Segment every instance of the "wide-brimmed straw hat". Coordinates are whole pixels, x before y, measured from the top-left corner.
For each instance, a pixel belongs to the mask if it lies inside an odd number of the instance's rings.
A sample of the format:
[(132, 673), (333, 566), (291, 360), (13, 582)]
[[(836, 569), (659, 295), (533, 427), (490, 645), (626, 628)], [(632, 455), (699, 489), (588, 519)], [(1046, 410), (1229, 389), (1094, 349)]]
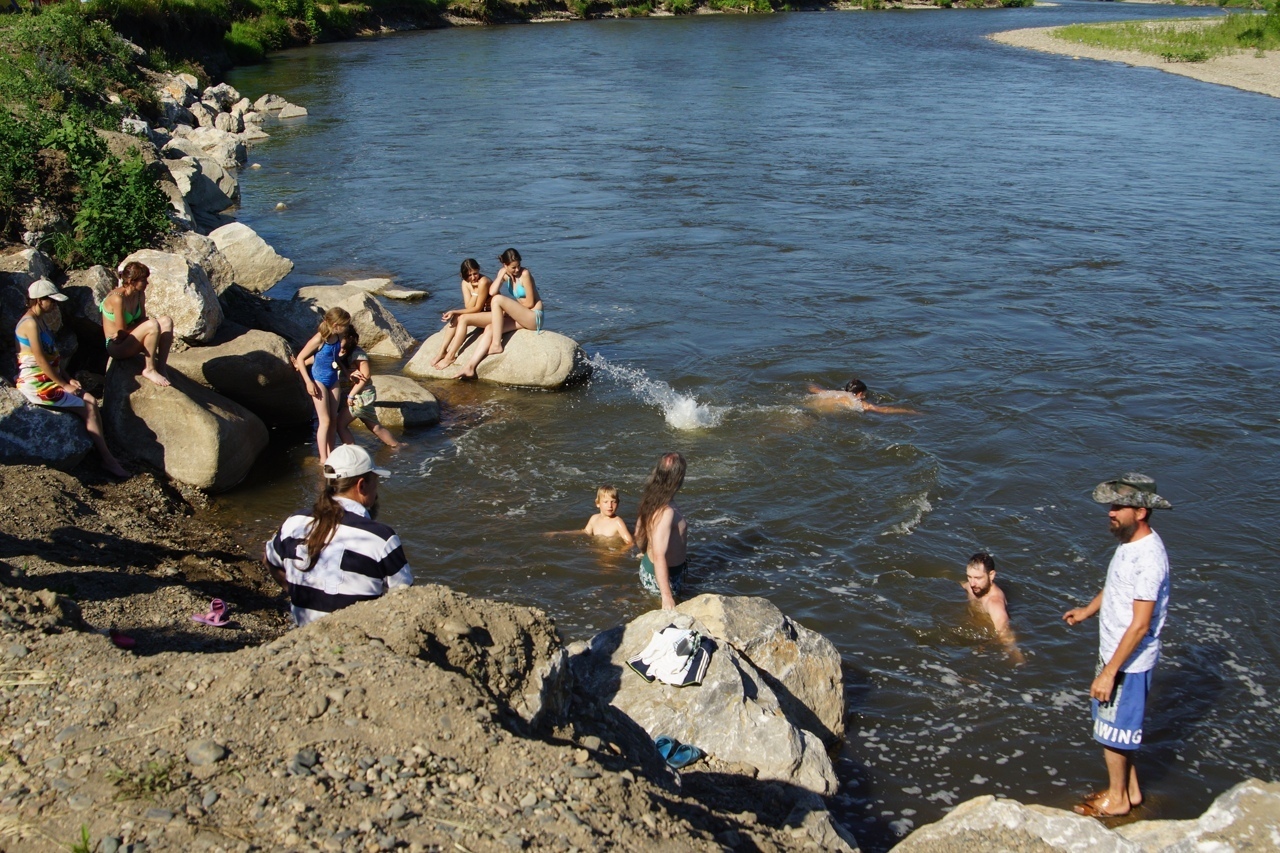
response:
[(1092, 494), (1093, 500), (1102, 504), (1153, 509), (1173, 509), (1172, 503), (1157, 493), (1156, 482), (1150, 477), (1140, 473), (1128, 473), (1119, 478), (1102, 482), (1095, 487)]

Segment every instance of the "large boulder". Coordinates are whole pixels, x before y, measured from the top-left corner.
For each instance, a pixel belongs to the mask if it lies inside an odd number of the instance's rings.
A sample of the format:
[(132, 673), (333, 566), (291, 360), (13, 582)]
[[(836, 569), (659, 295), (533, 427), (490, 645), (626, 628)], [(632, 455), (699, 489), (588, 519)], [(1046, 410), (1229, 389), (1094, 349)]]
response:
[(400, 358), (407, 354), (416, 342), (402, 324), (374, 297), (364, 290), (357, 287), (341, 286), (313, 286), (300, 289), (295, 298), (313, 307), (322, 315), (332, 307), (341, 307), (351, 315), (353, 323), (360, 336), (360, 345), (370, 354)]
[(82, 420), (75, 414), (32, 404), (16, 389), (0, 385), (0, 465), (27, 464), (45, 465), (62, 470), (69, 470), (79, 464), (92, 447)]
[(684, 602), (678, 608), (706, 626), (713, 636), (724, 639), (756, 667), (777, 695), (785, 713), (804, 728), (820, 736), (829, 749), (844, 737), (846, 708), (840, 655), (834, 644), (824, 636), (792, 620), (766, 598), (704, 594)]
[[(603, 632), (592, 639), (586, 651), (572, 658), (573, 673), (585, 688), (581, 692), (596, 697), (654, 737), (664, 734), (699, 747), (721, 762), (755, 767), (760, 778), (793, 784), (823, 796), (834, 794), (839, 783), (820, 736), (802, 726), (817, 715), (810, 710), (799, 719), (791, 717), (769, 682), (779, 682), (777, 674), (768, 678), (727, 640), (689, 614), (685, 604), (677, 611), (650, 611), (625, 626)], [(702, 685), (679, 688), (656, 681), (650, 684), (629, 668), (626, 661), (642, 651), (656, 633), (670, 625), (697, 630), (715, 648)], [(768, 634), (767, 625), (751, 631), (740, 625), (748, 637)]]
[(1280, 850), (1280, 783), (1251, 779), (1240, 783), (1217, 798), (1199, 818), (1192, 820), (1164, 820), (1142, 821), (1117, 827), (1116, 833), (1147, 851), (1223, 851)]
[[(480, 380), (511, 386), (558, 389), (586, 379), (591, 375), (592, 367), (581, 347), (573, 340), (558, 333), (547, 331), (541, 334), (521, 329), (508, 334), (504, 339), (504, 353), (486, 357), (478, 366), (477, 375)], [(443, 344), (446, 336), (454, 332), (450, 326), (427, 339), (404, 367), (405, 374), (428, 379), (456, 378), (476, 344), (477, 336), (462, 348), (457, 364), (440, 371), (430, 366)]]
[[(162, 161), (185, 201), (197, 219), (203, 218), (207, 219), (233, 205), (239, 197), (238, 181), (210, 157), (183, 156)], [(179, 153), (166, 147), (166, 154)]]
[(216, 293), (220, 295), (234, 283), (234, 270), (230, 262), (219, 250), (215, 242), (207, 236), (189, 231), (169, 235), (160, 247), (164, 251), (183, 256), (192, 264), (201, 268), (209, 279)]
[(397, 375), (374, 375), (373, 380), (377, 399), (374, 407), (380, 423), (387, 427), (430, 426), (440, 422), (440, 406), (435, 396), (411, 378)]
[(181, 255), (144, 248), (125, 258), (125, 263), (136, 261), (146, 265), (150, 271), (146, 300), (148, 316), (157, 317), (167, 314), (174, 321), (174, 337), (193, 344), (207, 343), (212, 340), (224, 316), (217, 294), (204, 271)]
[(67, 272), (66, 281), (61, 288), (62, 292), (68, 296), (68, 300), (61, 305), (65, 320), (95, 325), (101, 328), (101, 315), (99, 309), (101, 302), (117, 285), (117, 279), (111, 272), (101, 265), (96, 265), (84, 270), (72, 270)]
[(0, 252), (0, 373), (11, 379), (16, 373), (14, 328), (26, 310), (27, 287), (38, 278), (54, 278), (53, 262), (45, 255), (35, 249), (22, 248)]
[(895, 853), (986, 853), (997, 850), (1043, 853), (1086, 851), (1097, 853), (1139, 853), (1143, 848), (1127, 841), (1093, 818), (1080, 816), (1068, 811), (1036, 805), (1024, 805), (1015, 801), (986, 795), (960, 804), (940, 821), (918, 828), (894, 848)]
[(53, 261), (39, 250), (28, 248), (18, 248), (0, 251), (0, 285), (8, 285), (21, 288), (24, 294), (27, 287), (38, 278), (52, 278), (54, 274)]
[(104, 415), (112, 446), (123, 455), (162, 469), (174, 480), (211, 492), (225, 491), (240, 482), (268, 443), (268, 430), (260, 419), (244, 407), (188, 379), (177, 370), (169, 370), (171, 386), (162, 388), (141, 377), (142, 359), (115, 360), (106, 374)]
[(264, 292), (284, 278), (293, 268), (293, 262), (281, 256), (252, 229), (242, 223), (235, 222), (223, 226), (211, 232), (209, 236), (233, 269), (235, 282), (248, 290)]
[(243, 326), (272, 332), (283, 336), (297, 353), (317, 331), (322, 316), (308, 303), (295, 300), (279, 300), (250, 291), (237, 284), (230, 287), (221, 293), (220, 297), (228, 319)]
[[(225, 169), (232, 169), (244, 164), (247, 158), (247, 150), (243, 141), (233, 135), (243, 129), (242, 125), (236, 131), (228, 131), (223, 128), (213, 127), (201, 127), (194, 130), (182, 140), (172, 140), (167, 146), (177, 147), (189, 156), (206, 156), (212, 158)], [(230, 119), (230, 114), (220, 113), (216, 121), (225, 115)]]
[(168, 364), (171, 369), (245, 407), (269, 425), (304, 425), (310, 423), (314, 413), (313, 405), (292, 362), (292, 353), (285, 339), (269, 332), (230, 326), (210, 346), (196, 347), (170, 357)]

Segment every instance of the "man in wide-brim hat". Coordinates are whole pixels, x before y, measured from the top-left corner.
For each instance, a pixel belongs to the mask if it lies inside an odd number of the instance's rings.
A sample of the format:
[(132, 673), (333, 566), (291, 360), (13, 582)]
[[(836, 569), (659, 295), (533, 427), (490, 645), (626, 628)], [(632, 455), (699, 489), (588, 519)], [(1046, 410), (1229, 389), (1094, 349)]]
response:
[(1101, 817), (1121, 816), (1143, 803), (1133, 758), (1142, 738), (1142, 725), (1152, 672), (1160, 654), (1160, 639), (1169, 601), (1169, 563), (1162, 540), (1149, 524), (1153, 509), (1172, 509), (1171, 503), (1157, 493), (1155, 481), (1147, 475), (1132, 473), (1098, 484), (1092, 495), (1096, 502), (1109, 505), (1110, 530), (1120, 543), (1109, 565), (1105, 587), (1087, 606), (1071, 609), (1062, 618), (1072, 626), (1100, 612), (1098, 670), (1090, 689), (1094, 739), (1103, 745), (1109, 780), (1108, 788), (1091, 795), (1074, 808), (1079, 814)]

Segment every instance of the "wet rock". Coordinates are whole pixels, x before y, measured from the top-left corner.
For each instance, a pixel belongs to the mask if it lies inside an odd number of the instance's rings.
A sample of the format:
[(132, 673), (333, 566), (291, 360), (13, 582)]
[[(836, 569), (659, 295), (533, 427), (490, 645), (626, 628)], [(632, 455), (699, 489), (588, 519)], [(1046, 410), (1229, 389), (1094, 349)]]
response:
[(358, 288), (343, 286), (314, 286), (299, 289), (295, 299), (310, 305), (321, 314), (333, 307), (341, 307), (350, 313), (354, 325), (360, 336), (361, 345), (370, 355), (384, 355), (398, 358), (406, 355), (415, 343), (415, 339), (381, 303), (367, 292)]
[(436, 397), (412, 378), (403, 375), (374, 375), (373, 380), (377, 398), (374, 407), (380, 423), (388, 427), (407, 427), (430, 426), (440, 422), (440, 406)]

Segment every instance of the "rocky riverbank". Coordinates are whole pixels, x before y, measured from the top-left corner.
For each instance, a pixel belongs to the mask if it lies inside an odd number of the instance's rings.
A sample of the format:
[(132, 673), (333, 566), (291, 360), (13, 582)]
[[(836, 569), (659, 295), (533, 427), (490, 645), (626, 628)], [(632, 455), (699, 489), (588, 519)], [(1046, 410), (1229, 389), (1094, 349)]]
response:
[(1201, 62), (1170, 62), (1162, 57), (1137, 51), (1114, 50), (1081, 44), (1057, 38), (1053, 33), (1060, 28), (1047, 27), (1015, 30), (992, 34), (989, 38), (1002, 44), (1071, 57), (1123, 63), (1130, 66), (1152, 68), (1202, 81), (1280, 98), (1280, 53), (1244, 51), (1211, 58)]

